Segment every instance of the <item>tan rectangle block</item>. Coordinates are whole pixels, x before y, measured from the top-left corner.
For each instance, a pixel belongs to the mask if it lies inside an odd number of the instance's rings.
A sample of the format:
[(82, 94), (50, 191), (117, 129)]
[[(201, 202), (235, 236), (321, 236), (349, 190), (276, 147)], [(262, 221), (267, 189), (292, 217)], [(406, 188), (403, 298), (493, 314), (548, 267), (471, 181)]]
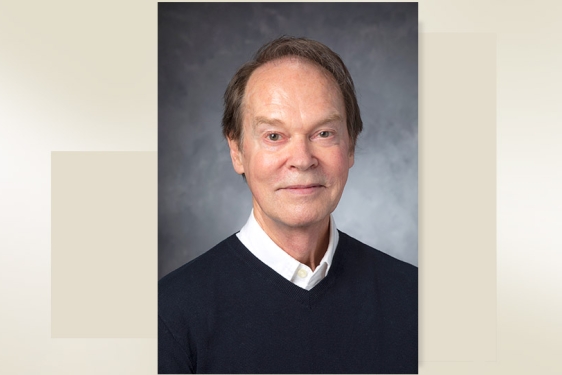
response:
[(496, 106), (496, 51), (495, 36), (491, 34), (437, 34), (420, 34), (420, 178), (419, 182), (420, 222), (420, 370), (424, 361), (496, 361)]
[(157, 152), (51, 152), (51, 279), (52, 283), (51, 312), (51, 338), (127, 338), (156, 337), (156, 288), (157, 208)]

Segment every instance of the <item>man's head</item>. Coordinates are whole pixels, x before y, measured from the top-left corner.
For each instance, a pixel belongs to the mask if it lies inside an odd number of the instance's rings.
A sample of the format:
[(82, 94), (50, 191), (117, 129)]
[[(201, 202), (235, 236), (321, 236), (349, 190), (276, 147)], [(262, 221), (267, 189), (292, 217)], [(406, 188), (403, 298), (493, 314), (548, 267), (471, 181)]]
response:
[[(228, 131), (228, 121), (223, 122), (224, 131), (229, 143), (233, 165), (236, 172), (245, 176), (253, 196), (254, 213), (261, 224), (296, 228), (325, 223), (330, 214), (337, 206), (347, 179), (349, 168), (353, 165), (355, 140), (362, 127), (351, 79), (339, 57), (320, 43), (303, 39), (281, 38), (268, 44), (258, 51), (256, 62), (244, 65), (235, 76), (225, 95), (226, 101), (225, 118), (229, 117), (228, 101), (234, 97), (238, 102), (230, 105), (239, 107), (229, 118), (236, 121)], [(339, 60), (339, 71), (344, 73), (343, 77), (334, 74), (315, 60), (322, 60), (326, 66)], [(346, 100), (346, 93), (340, 88), (347, 85), (350, 89), (353, 99)], [(236, 91), (233, 87), (240, 85), (239, 79), (245, 83)], [(349, 106), (354, 116), (349, 121)], [(301, 54), (291, 53), (296, 48)]]
[(344, 101), (347, 130), (351, 141), (351, 151), (354, 151), (357, 138), (363, 127), (353, 81), (349, 72), (339, 55), (320, 42), (308, 39), (283, 36), (266, 44), (259, 49), (252, 60), (243, 65), (236, 73), (230, 82), (224, 95), (224, 110), (222, 122), (223, 134), (226, 138), (242, 142), (243, 129), (242, 116), (245, 91), (248, 80), (256, 69), (272, 61), (291, 56), (298, 57), (311, 61), (326, 70), (335, 79)]

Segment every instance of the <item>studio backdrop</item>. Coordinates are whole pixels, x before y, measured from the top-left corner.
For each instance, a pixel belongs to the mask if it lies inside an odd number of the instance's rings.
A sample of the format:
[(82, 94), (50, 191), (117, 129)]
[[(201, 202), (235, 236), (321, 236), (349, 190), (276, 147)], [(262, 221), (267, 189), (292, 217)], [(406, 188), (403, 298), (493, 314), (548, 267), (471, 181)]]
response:
[(158, 3), (158, 220), (159, 278), (206, 251), (241, 228), (248, 218), (252, 207), (250, 191), (242, 178), (233, 171), (227, 143), (221, 133), (223, 95), (229, 81), (240, 66), (250, 59), (261, 45), (282, 35), (311, 38), (320, 41), (340, 55), (354, 79), (364, 127), (359, 137), (355, 153), (355, 161), (340, 203), (334, 214), (338, 229), (369, 245), (411, 264), (417, 265), (418, 233), (418, 3)]

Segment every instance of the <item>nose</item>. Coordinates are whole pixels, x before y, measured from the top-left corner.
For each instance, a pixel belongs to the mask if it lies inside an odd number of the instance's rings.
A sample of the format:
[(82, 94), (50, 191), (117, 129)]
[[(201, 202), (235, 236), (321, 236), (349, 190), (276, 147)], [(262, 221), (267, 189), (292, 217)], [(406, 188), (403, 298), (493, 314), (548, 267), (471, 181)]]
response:
[(313, 148), (310, 142), (307, 138), (302, 138), (298, 139), (291, 139), (291, 147), (288, 148), (289, 155), (288, 160), (289, 167), (301, 170), (308, 170), (309, 168), (313, 168), (317, 166), (318, 162), (317, 158), (313, 155)]

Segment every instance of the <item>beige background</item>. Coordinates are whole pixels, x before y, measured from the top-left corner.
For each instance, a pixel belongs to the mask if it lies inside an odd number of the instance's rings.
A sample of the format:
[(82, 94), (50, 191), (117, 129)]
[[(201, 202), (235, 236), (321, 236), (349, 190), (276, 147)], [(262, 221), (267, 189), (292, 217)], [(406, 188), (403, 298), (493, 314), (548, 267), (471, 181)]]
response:
[[(558, 373), (562, 367), (559, 353), (562, 346), (562, 305), (561, 240), (562, 140), (560, 100), (562, 50), (558, 18), (562, 5), (554, 1), (519, 2), (434, 0), (420, 3), (420, 374), (497, 374)], [(76, 151), (140, 151), (136, 156), (156, 155), (156, 2), (119, 0), (82, 3), (56, 1), (1, 3), (0, 15), (0, 371), (13, 374), (97, 374), (156, 374), (156, 292), (149, 286), (139, 292), (137, 301), (122, 308), (153, 306), (130, 324), (128, 332), (118, 332), (126, 316), (96, 317), (106, 331), (97, 337), (85, 321), (73, 323), (68, 338), (58, 338), (55, 322), (59, 302), (53, 299), (57, 265), (56, 232), (51, 232), (53, 204), (51, 183), (56, 183), (57, 151), (75, 151), (64, 158), (77, 157)], [(106, 286), (123, 287), (123, 279), (107, 272), (102, 256), (88, 272), (75, 276), (75, 282), (93, 284), (92, 297), (116, 292)], [(155, 190), (138, 193), (152, 195), (139, 210), (144, 213), (125, 217), (140, 235), (155, 238)], [(145, 275), (133, 273), (127, 275), (144, 283), (156, 282), (156, 243), (151, 254), (140, 257), (138, 266), (149, 270)], [(146, 158), (139, 175), (154, 176), (154, 157)], [(111, 249), (125, 259), (135, 255), (134, 245)], [(108, 233), (103, 227), (90, 226), (87, 232), (102, 241)], [(102, 223), (116, 213), (106, 212), (90, 219)], [(83, 315), (96, 318), (93, 308), (82, 310)], [(85, 218), (87, 212), (76, 210), (78, 221)], [(102, 303), (95, 307), (105, 312), (112, 308)], [(137, 180), (121, 179), (120, 188)]]
[(150, 152), (53, 152), (51, 158), (51, 338), (155, 338), (152, 322), (157, 319), (153, 297), (158, 290), (154, 281), (157, 276), (154, 266), (154, 249), (157, 244), (157, 204), (154, 198), (157, 194), (157, 153)]

